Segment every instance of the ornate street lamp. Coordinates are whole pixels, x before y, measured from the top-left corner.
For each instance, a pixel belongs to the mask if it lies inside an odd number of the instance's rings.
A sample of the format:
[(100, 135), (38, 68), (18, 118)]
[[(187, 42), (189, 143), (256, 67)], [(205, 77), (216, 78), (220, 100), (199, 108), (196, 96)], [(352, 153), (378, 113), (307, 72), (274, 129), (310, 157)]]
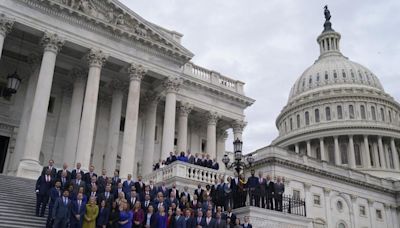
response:
[[(251, 167), (254, 162), (254, 158), (250, 155), (244, 156), (242, 153), (242, 148), (243, 142), (238, 138), (233, 142), (234, 148), (234, 161), (230, 164), (230, 159), (226, 153), (222, 159), (222, 161), (225, 165), (227, 169), (231, 169), (234, 168), (237, 173), (240, 174), (240, 172), (244, 169)], [(246, 164), (245, 160), (246, 161), (248, 162)]]
[(21, 81), (21, 80), (16, 71), (12, 74), (9, 74), (7, 78), (7, 87), (3, 92), (3, 97), (10, 97), (11, 95), (16, 93), (20, 85)]

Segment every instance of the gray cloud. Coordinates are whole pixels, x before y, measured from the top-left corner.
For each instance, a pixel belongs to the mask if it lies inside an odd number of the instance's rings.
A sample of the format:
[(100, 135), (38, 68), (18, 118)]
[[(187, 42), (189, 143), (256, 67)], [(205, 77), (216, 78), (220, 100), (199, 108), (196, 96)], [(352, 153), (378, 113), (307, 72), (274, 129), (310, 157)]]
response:
[[(184, 34), (182, 44), (196, 55), (193, 59), (195, 63), (246, 83), (245, 90), (247, 95), (257, 100), (255, 104), (246, 111), (248, 125), (244, 134), (244, 151), (249, 152), (267, 145), (277, 136), (275, 119), (287, 101), (290, 88), (305, 69), (317, 59), (320, 51), (315, 39), (321, 32), (324, 19), (322, 9), (325, 2), (329, 5), (332, 15), (333, 28), (342, 34), (341, 50), (344, 55), (368, 68), (378, 76), (386, 91), (399, 101), (400, 95), (400, 66), (400, 44), (398, 40), (400, 24), (400, 1), (396, 0), (377, 1), (373, 0), (359, 0), (353, 1), (343, 0), (329, 1), (311, 0), (254, 0), (250, 1), (228, 0), (150, 0), (142, 1), (122, 0), (122, 2), (147, 20), (164, 27)], [(229, 149), (232, 141), (230, 137), (227, 142)]]

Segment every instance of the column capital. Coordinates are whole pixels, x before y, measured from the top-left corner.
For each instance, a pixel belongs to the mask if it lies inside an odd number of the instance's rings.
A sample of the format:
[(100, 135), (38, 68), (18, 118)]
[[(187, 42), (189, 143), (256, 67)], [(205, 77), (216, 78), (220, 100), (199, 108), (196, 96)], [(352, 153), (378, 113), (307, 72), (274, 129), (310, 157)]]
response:
[(128, 68), (129, 79), (132, 81), (132, 80), (141, 81), (143, 77), (144, 77), (147, 72), (147, 68), (146, 70), (142, 65), (133, 63), (132, 62)]
[(325, 195), (328, 196), (330, 194), (331, 190), (330, 188), (324, 187), (323, 190)]
[(177, 77), (169, 77), (163, 81), (163, 85), (167, 93), (174, 93), (179, 91), (180, 87), (183, 82), (181, 78)]
[(234, 120), (232, 123), (233, 132), (242, 133), (244, 128), (246, 127), (247, 124), (248, 123), (243, 120)]
[(89, 65), (89, 67), (97, 67), (101, 68), (104, 65), (108, 58), (108, 55), (103, 52), (103, 51), (91, 48), (86, 57)]
[(223, 139), (224, 141), (228, 138), (228, 134), (229, 135), (227, 131), (223, 129), (218, 129), (217, 132), (217, 136), (219, 139)]
[(369, 206), (372, 206), (375, 202), (375, 200), (371, 199), (367, 199)]
[(87, 77), (87, 71), (81, 68), (76, 67), (72, 68), (68, 75), (75, 81), (73, 82), (85, 82)]
[(187, 102), (183, 103), (182, 103), (178, 106), (178, 110), (179, 116), (188, 116), (192, 110), (193, 109), (193, 105)]
[(305, 190), (308, 191), (309, 191), (312, 186), (312, 184), (308, 183), (303, 183), (304, 187)]
[(65, 40), (61, 38), (55, 33), (51, 33), (47, 31), (45, 31), (40, 43), (44, 48), (45, 51), (49, 51), (53, 52), (57, 54), (61, 49), (65, 42)]
[(0, 34), (4, 36), (5, 36), (11, 31), (14, 24), (15, 19), (8, 18), (3, 14), (1, 14), (0, 17)]
[(208, 111), (207, 114), (207, 119), (208, 125), (216, 125), (220, 116), (217, 112)]
[(351, 194), (350, 197), (353, 203), (357, 200), (358, 196), (356, 195)]

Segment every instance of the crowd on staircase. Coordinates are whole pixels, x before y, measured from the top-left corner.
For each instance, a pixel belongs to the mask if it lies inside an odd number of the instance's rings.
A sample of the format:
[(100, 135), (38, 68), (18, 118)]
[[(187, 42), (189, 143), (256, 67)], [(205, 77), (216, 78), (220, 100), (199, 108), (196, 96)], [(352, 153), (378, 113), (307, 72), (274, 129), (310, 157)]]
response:
[(133, 227), (154, 228), (235, 228), (239, 227), (252, 228), (247, 216), (241, 222), (231, 210), (245, 205), (247, 196), (250, 201), (250, 205), (278, 210), (282, 210), (282, 195), (284, 191), (284, 184), (279, 176), (275, 184), (268, 175), (265, 179), (260, 172), (257, 178), (253, 169), (250, 176), (246, 181), (242, 175), (216, 181), (215, 185), (206, 185), (204, 189), (201, 184), (191, 193), (186, 186), (179, 190), (175, 184), (168, 188), (164, 182), (156, 187), (153, 182), (145, 183), (139, 175), (135, 182), (129, 174), (126, 180), (122, 181), (117, 170), (112, 177), (107, 176), (106, 170), (102, 170), (100, 175), (95, 174), (95, 166), (90, 166), (88, 172), (84, 173), (81, 169), (81, 164), (77, 162), (75, 170), (68, 171), (68, 165), (64, 163), (63, 168), (57, 171), (51, 159), (48, 166), (44, 167), (42, 173), (36, 183), (36, 193), (37, 197), (36, 216), (44, 216), (46, 208), (48, 207), (47, 227), (61, 228), (66, 227), (100, 228), (113, 227), (129, 228)]
[(209, 154), (203, 153), (197, 153), (194, 155), (190, 152), (186, 152), (186, 153), (182, 151), (179, 155), (177, 151), (175, 153), (171, 152), (170, 153), (170, 154), (165, 160), (161, 160), (157, 163), (153, 165), (153, 170), (157, 170), (166, 166), (176, 161), (180, 161), (185, 162), (196, 165), (212, 169), (219, 170), (219, 164), (216, 160), (215, 158), (211, 159)]

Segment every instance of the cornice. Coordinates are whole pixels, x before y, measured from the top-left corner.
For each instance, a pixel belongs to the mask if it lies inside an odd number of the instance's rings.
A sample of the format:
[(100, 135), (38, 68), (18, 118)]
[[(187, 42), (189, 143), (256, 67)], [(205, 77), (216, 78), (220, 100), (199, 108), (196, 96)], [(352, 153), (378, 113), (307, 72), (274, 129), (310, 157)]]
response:
[(263, 159), (259, 160), (254, 163), (254, 167), (261, 166), (270, 165), (280, 165), (288, 168), (295, 169), (300, 172), (309, 174), (314, 176), (318, 176), (335, 181), (339, 181), (343, 183), (346, 183), (358, 186), (372, 190), (389, 194), (393, 195), (397, 193), (395, 190), (390, 189), (378, 184), (377, 185), (369, 183), (359, 180), (339, 175), (340, 174), (330, 172), (320, 169), (306, 165), (283, 159), (276, 157), (268, 157)]
[[(147, 22), (142, 21), (143, 19), (136, 18), (129, 13), (113, 4), (110, 0), (106, 2), (116, 8), (110, 10), (120, 11), (118, 16), (113, 15), (113, 21), (108, 21), (104, 19), (97, 18), (82, 11), (65, 4), (60, 0), (20, 0), (31, 7), (48, 14), (54, 15), (68, 22), (85, 28), (95, 32), (101, 33), (101, 35), (107, 35), (120, 42), (125, 40), (121, 38), (124, 38), (128, 41), (127, 44), (132, 45), (144, 51), (154, 55), (161, 56), (182, 65), (190, 60), (194, 55), (180, 45), (166, 37), (160, 32), (158, 32)], [(133, 28), (130, 30), (115, 23), (116, 17), (122, 15), (133, 17), (131, 19), (136, 21), (137, 26), (143, 26), (139, 29), (150, 33), (147, 37)], [(93, 13), (97, 13), (95, 10)]]

